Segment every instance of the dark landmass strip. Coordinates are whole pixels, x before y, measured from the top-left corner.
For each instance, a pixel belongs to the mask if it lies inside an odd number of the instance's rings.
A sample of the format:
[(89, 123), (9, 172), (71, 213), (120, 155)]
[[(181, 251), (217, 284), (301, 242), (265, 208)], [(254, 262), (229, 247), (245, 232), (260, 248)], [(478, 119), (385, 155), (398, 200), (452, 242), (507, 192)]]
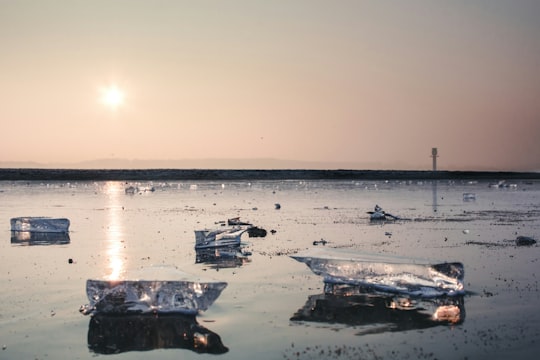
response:
[(240, 180), (472, 180), (487, 181), (510, 180), (540, 180), (540, 172), (506, 172), (464, 171), (446, 171), (376, 170), (275, 170), (183, 169), (72, 169), (53, 169), (7, 168), (0, 170), (0, 180), (17, 181), (99, 181), (114, 180), (118, 181), (197, 180), (221, 180), (225, 181)]

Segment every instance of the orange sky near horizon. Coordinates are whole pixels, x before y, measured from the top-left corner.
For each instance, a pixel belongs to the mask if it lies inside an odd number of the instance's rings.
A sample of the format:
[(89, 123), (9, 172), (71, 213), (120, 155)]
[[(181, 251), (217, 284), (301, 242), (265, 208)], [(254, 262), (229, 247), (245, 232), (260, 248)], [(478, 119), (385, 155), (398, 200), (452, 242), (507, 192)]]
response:
[(18, 1), (0, 0), (0, 41), (2, 45), (0, 95), (0, 127), (3, 138), (0, 144), (0, 162), (72, 163), (107, 158), (152, 160), (201, 159), (276, 159), (315, 162), (344, 162), (384, 169), (430, 169), (431, 147), (439, 147), (439, 167), (450, 170), (487, 170), (540, 171), (540, 1), (528, 0), (480, 0), (463, 2), (435, 0), (384, 1), (324, 1), (312, 0), (280, 1), (64, 0)]

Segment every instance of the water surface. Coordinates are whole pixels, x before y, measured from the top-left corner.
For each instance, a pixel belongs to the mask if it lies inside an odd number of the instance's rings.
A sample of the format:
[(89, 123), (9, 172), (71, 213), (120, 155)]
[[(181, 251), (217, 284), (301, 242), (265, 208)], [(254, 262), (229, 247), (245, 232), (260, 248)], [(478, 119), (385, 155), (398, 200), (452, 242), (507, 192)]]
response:
[[(370, 181), (259, 181), (95, 182), (0, 181), (0, 261), (1, 275), (0, 340), (2, 359), (89, 359), (98, 356), (135, 359), (197, 359), (210, 356), (222, 359), (401, 359), (416, 358), (439, 359), (479, 359), (534, 358), (540, 347), (539, 289), (537, 276), (540, 254), (538, 246), (515, 247), (517, 235), (540, 238), (540, 182), (516, 181), (516, 187), (490, 188), (486, 182)], [(313, 247), (313, 241), (327, 240), (326, 246), (360, 252), (443, 261), (458, 261), (464, 264), (467, 295), (463, 298), (464, 320), (458, 323), (429, 326), (414, 313), (397, 316), (383, 306), (368, 316), (356, 304), (333, 302), (325, 309), (327, 317), (296, 320), (298, 312), (316, 303), (325, 304), (323, 280), (288, 255)], [(192, 274), (229, 283), (211, 308), (192, 319), (122, 319), (101, 321), (79, 314), (79, 307), (87, 303), (85, 285), (87, 279), (122, 278), (125, 274), (154, 265), (170, 265)], [(268, 230), (266, 238), (250, 238), (244, 234), (246, 256), (222, 261), (196, 255), (194, 230), (219, 226), (219, 222), (235, 216)], [(12, 238), (9, 219), (21, 216), (67, 217), (72, 222), (68, 237), (38, 239)], [(367, 214), (377, 204), (404, 220), (371, 224)], [(203, 341), (215, 343), (214, 335), (193, 342), (180, 341), (182, 331), (196, 327), (199, 333), (216, 334), (223, 345), (210, 346)], [(130, 185), (156, 189), (127, 195), (124, 189)], [(477, 200), (463, 201), (463, 193), (474, 193)], [(122, 333), (122, 329), (131, 327), (147, 331)], [(137, 340), (121, 343), (122, 336)], [(96, 346), (95, 337), (105, 341)]]

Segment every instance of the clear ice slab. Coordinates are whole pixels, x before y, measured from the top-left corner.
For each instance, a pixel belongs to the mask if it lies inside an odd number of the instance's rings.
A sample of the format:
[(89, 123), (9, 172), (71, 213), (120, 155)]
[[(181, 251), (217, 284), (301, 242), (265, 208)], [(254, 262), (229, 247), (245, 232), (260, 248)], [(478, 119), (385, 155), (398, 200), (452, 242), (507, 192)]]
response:
[(69, 231), (70, 221), (66, 218), (35, 217), (17, 217), (10, 219), (11, 231), (16, 231), (50, 233), (64, 233)]
[(455, 295), (464, 294), (464, 268), (462, 263), (456, 262), (434, 262), (410, 258), (374, 254), (358, 253), (325, 248), (316, 248), (290, 256), (296, 260), (304, 263), (316, 274), (324, 277), (326, 294), (340, 291), (341, 284), (352, 285), (383, 292), (408, 294), (413, 296), (426, 297), (434, 297), (446, 295)]
[(228, 283), (198, 278), (192, 275), (184, 273), (174, 268), (166, 267), (152, 267), (141, 272), (132, 274), (130, 280), (98, 280), (88, 279), (86, 283), (86, 290), (89, 304), (82, 306), (80, 310), (84, 315), (93, 314), (110, 314), (114, 315), (129, 314), (161, 313), (174, 314), (189, 314), (193, 315), (208, 309), (220, 295)]
[(213, 230), (195, 230), (195, 249), (212, 248), (223, 246), (231, 246), (240, 245), (241, 239), (242, 234), (248, 230), (248, 228), (234, 227), (230, 228)]

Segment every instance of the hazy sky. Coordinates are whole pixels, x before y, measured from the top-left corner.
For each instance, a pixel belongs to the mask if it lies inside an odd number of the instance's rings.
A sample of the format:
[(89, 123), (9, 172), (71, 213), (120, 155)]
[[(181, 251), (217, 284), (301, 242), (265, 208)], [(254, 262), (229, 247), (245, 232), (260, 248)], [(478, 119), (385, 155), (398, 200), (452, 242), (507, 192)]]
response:
[[(425, 0), (323, 1), (265, 0), (261, 1), (71, 0), (0, 0), (0, 161), (76, 162), (102, 158), (152, 159), (257, 158), (367, 164), (372, 168), (392, 169), (431, 168), (431, 147), (439, 147), (439, 169), (540, 170), (540, 0)], [(115, 85), (123, 102), (116, 107), (103, 103), (104, 90)]]

